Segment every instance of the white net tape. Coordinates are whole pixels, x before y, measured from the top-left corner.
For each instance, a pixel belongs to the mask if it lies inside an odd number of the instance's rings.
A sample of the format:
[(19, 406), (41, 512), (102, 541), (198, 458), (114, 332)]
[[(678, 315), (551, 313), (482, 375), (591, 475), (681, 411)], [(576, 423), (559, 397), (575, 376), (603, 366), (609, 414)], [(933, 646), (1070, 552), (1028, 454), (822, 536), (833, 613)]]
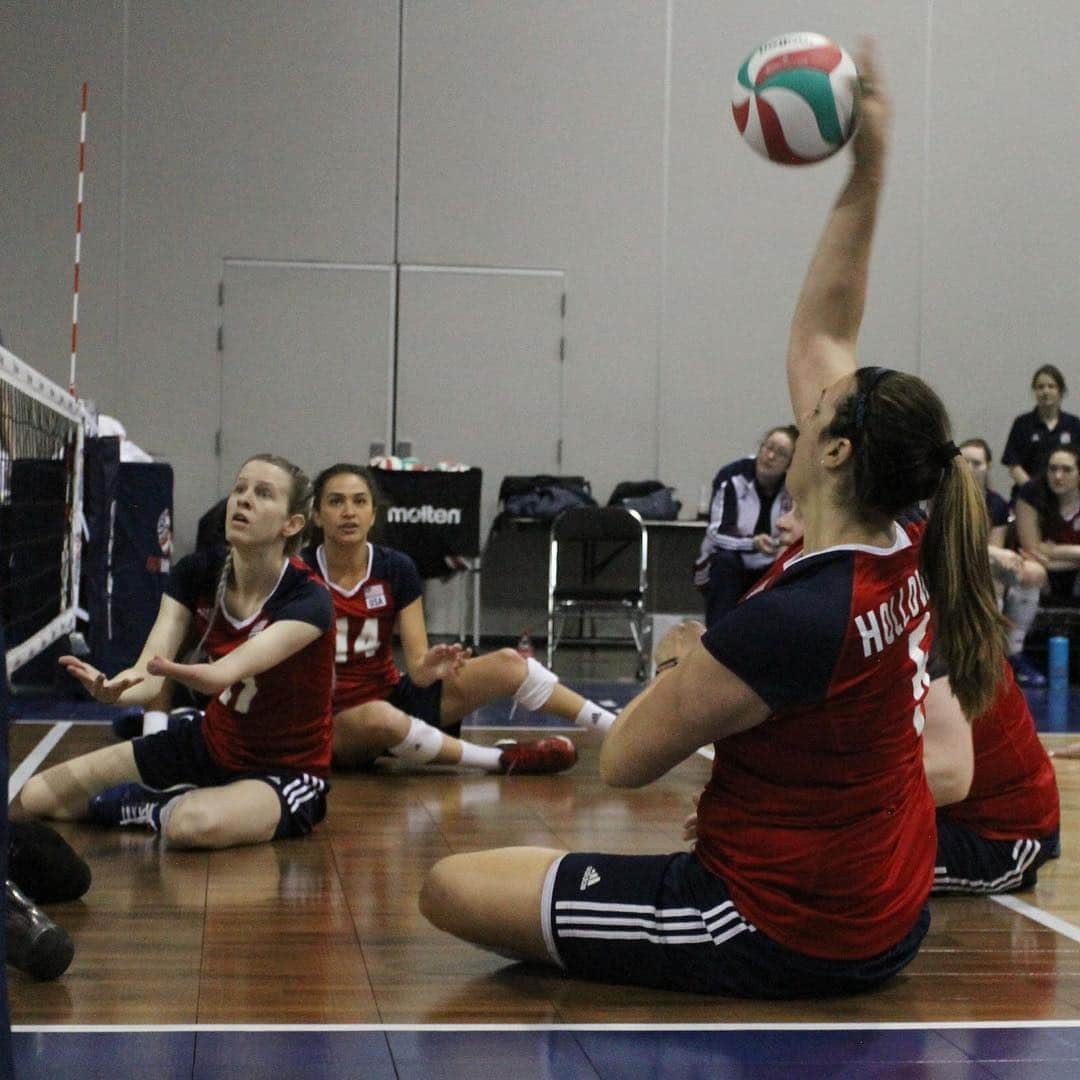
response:
[(82, 463), (86, 414), (81, 402), (0, 346), (0, 606), (7, 648), (8, 676), (75, 627), (78, 600), (82, 513)]

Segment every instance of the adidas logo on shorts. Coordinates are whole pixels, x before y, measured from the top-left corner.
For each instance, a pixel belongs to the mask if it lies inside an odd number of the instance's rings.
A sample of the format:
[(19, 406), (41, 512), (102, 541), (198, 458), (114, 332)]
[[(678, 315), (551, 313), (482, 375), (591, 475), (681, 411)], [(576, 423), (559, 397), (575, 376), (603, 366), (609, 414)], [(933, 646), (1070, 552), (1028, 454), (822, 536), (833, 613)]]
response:
[(601, 880), (600, 876), (593, 866), (589, 865), (586, 869), (583, 875), (580, 886), (580, 891), (584, 891), (588, 888), (596, 884)]

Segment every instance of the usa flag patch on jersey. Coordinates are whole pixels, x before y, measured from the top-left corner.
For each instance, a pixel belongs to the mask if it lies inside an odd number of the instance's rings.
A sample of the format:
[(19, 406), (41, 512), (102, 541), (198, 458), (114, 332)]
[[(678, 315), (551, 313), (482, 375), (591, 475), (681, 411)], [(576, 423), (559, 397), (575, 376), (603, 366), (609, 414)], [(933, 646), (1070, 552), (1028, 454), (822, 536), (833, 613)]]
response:
[(365, 587), (364, 594), (365, 603), (369, 610), (379, 609), (387, 606), (387, 601), (384, 586), (380, 583)]

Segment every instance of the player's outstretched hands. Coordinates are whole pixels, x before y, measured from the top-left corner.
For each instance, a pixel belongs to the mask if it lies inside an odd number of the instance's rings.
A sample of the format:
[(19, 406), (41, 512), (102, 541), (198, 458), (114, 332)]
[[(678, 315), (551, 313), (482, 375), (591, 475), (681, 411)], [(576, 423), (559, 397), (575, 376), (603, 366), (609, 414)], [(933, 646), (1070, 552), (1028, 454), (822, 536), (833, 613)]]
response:
[(152, 675), (170, 678), (200, 693), (214, 695), (223, 689), (220, 678), (215, 677), (216, 673), (211, 671), (212, 665), (208, 663), (186, 664), (168, 660), (160, 656), (155, 656), (147, 663), (147, 671)]
[(700, 640), (706, 628), (700, 621), (691, 619), (672, 627), (664, 636), (656, 647), (654, 655), (657, 668), (672, 660), (678, 661), (684, 658)]
[(881, 177), (890, 134), (892, 108), (882, 70), (879, 65), (876, 44), (871, 36), (861, 38), (855, 62), (859, 73), (857, 85), (859, 116), (858, 128), (852, 141), (856, 167), (862, 171)]
[(472, 651), (461, 643), (439, 644), (430, 647), (422, 660), (420, 677), (416, 681), (417, 685), (428, 686), (439, 680), (448, 678), (460, 672), (466, 660), (472, 656)]
[(144, 681), (142, 676), (131, 676), (108, 679), (104, 673), (77, 657), (69, 655), (59, 657), (59, 662), (67, 672), (80, 682), (96, 701), (107, 704), (115, 704), (126, 690)]

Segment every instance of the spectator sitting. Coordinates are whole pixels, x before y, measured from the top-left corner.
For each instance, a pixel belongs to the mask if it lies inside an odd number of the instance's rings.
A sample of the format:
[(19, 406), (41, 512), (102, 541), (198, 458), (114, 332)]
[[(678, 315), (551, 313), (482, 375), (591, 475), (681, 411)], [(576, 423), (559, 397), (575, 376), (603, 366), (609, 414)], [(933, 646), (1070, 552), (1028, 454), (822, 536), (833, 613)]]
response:
[(710, 519), (695, 567), (694, 583), (705, 596), (705, 625), (710, 626), (735, 606), (742, 595), (753, 586), (775, 559), (780, 547), (776, 532), (776, 520), (790, 508), (790, 499), (784, 487), (787, 469), (791, 461), (798, 432), (793, 425), (773, 427), (764, 437), (755, 456), (738, 459), (719, 470), (713, 480)]
[(1046, 678), (1023, 653), (1024, 642), (1038, 611), (1040, 593), (1047, 583), (1046, 571), (1040, 562), (1006, 546), (1010, 513), (1005, 499), (989, 487), (989, 468), (993, 457), (988, 444), (982, 438), (971, 438), (961, 443), (960, 450), (985, 494), (990, 534), (989, 556), (999, 603), (1011, 623), (1007, 643), (1007, 653), (1018, 683), (1031, 687), (1040, 687), (1046, 685)]

